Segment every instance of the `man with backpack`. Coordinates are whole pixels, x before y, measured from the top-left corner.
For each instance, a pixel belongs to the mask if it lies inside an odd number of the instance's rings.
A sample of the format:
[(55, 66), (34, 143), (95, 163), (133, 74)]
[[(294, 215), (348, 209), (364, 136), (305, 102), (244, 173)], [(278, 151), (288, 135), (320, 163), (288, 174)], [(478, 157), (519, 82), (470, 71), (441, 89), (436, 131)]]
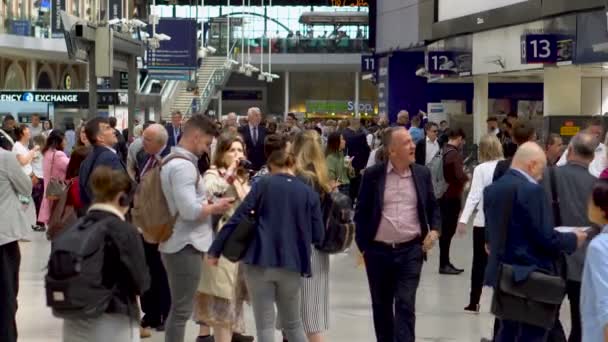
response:
[(165, 325), (166, 331), (165, 342), (183, 342), (187, 320), (191, 317), (193, 309), (193, 301), (201, 275), (202, 254), (207, 252), (213, 240), (211, 216), (223, 214), (231, 208), (234, 198), (221, 198), (211, 202), (207, 196), (197, 166), (200, 156), (209, 151), (213, 138), (217, 133), (217, 128), (214, 122), (206, 116), (198, 115), (193, 117), (184, 125), (181, 139), (177, 146), (173, 147), (170, 154), (164, 159), (160, 175), (162, 191), (171, 215), (176, 217), (170, 237), (165, 241), (160, 243), (159, 247), (166, 270), (170, 287), (171, 301), (171, 309)]
[[(171, 304), (169, 288), (166, 271), (163, 265), (157, 243), (149, 243), (142, 238), (145, 253), (150, 275), (150, 288), (143, 295), (140, 301), (144, 315), (141, 321), (142, 332), (141, 337), (150, 337), (150, 333), (147, 328), (153, 328), (160, 331), (164, 330), (164, 323), (167, 318)], [(136, 154), (136, 173), (135, 177), (137, 184), (151, 170), (168, 154), (166, 147), (168, 140), (168, 133), (162, 125), (158, 124), (151, 124), (144, 131), (142, 135), (142, 144), (143, 148)]]
[(126, 167), (113, 147), (117, 143), (117, 139), (114, 130), (110, 125), (108, 119), (103, 117), (97, 117), (87, 121), (85, 128), (85, 133), (88, 140), (93, 145), (93, 149), (82, 163), (80, 167), (79, 178), (80, 195), (82, 204), (84, 208), (88, 208), (92, 202), (93, 196), (89, 181), (91, 175), (96, 168), (100, 166), (107, 166), (114, 170), (122, 170), (126, 173)]
[(443, 175), (447, 185), (447, 189), (439, 201), (442, 219), (442, 228), (440, 240), (440, 255), (439, 274), (455, 275), (462, 273), (464, 270), (456, 268), (450, 261), (450, 247), (452, 239), (456, 231), (460, 211), (462, 204), (462, 197), (464, 186), (468, 180), (468, 176), (464, 173), (463, 158), (461, 153), (461, 149), (465, 140), (465, 135), (462, 129), (451, 129), (446, 132), (448, 140), (443, 152)]
[[(18, 242), (27, 236), (31, 225), (31, 218), (27, 218), (27, 212), (24, 208), (27, 204), (22, 202), (31, 195), (32, 187), (31, 179), (22, 171), (15, 154), (4, 150), (0, 148), (0, 197), (0, 210), (2, 214), (2, 222), (0, 229), (0, 342), (17, 342), (17, 332), (15, 318), (17, 307), (18, 284), (20, 261), (21, 257)], [(29, 205), (33, 205), (30, 200)]]

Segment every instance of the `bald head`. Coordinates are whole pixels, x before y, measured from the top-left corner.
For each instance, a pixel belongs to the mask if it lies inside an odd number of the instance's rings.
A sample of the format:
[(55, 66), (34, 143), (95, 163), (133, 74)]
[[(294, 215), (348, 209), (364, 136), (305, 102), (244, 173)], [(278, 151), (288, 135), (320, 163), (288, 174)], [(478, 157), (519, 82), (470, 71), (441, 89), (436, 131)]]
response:
[(517, 150), (512, 162), (512, 167), (525, 172), (533, 178), (537, 180), (542, 179), (542, 176), (547, 163), (546, 155), (541, 147), (536, 143), (532, 142), (528, 142), (521, 145)]
[(143, 141), (144, 151), (149, 154), (154, 155), (159, 154), (166, 145), (168, 140), (168, 133), (166, 129), (162, 125), (158, 124), (152, 124), (146, 128), (143, 133)]

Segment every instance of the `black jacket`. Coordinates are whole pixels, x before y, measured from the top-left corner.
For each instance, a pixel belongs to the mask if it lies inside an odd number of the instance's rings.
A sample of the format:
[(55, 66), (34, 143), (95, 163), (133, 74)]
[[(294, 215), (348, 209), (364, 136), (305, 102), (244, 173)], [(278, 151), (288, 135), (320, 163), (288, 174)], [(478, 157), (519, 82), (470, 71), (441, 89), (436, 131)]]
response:
[(257, 142), (258, 143), (254, 144), (249, 126), (240, 127), (239, 132), (242, 136), (245, 142), (246, 146), (246, 154), (249, 161), (251, 161), (253, 170), (258, 171), (266, 163), (266, 159), (264, 153), (264, 142), (266, 135), (266, 130), (264, 127), (258, 126), (258, 137)]
[(424, 166), (426, 165), (426, 138), (421, 140), (416, 144), (415, 154), (415, 158), (416, 164)]
[(367, 143), (367, 136), (365, 132), (361, 129), (355, 132), (351, 128), (347, 128), (342, 131), (343, 136), (346, 141), (346, 151), (349, 157), (353, 157), (352, 165), (355, 170), (357, 175), (362, 170), (367, 166), (367, 162), (369, 158), (371, 151), (369, 146)]
[[(360, 250), (364, 252), (374, 240), (380, 224), (383, 208), (383, 204), (386, 179), (387, 163), (381, 163), (368, 168), (363, 174), (354, 220), (356, 225), (356, 241)], [(439, 209), (434, 193), (430, 171), (426, 167), (414, 164), (411, 169), (418, 200), (418, 212), (421, 228), (421, 236), (424, 240), (429, 230), (440, 230), (441, 218)]]
[(148, 289), (150, 282), (148, 268), (141, 238), (136, 227), (122, 220), (114, 214), (107, 211), (97, 210), (91, 210), (85, 217), (96, 222), (107, 218), (111, 218), (106, 227), (107, 239), (103, 269), (103, 282), (105, 287), (115, 289), (114, 294), (106, 313), (126, 315), (139, 322), (140, 312), (137, 297), (142, 295)]

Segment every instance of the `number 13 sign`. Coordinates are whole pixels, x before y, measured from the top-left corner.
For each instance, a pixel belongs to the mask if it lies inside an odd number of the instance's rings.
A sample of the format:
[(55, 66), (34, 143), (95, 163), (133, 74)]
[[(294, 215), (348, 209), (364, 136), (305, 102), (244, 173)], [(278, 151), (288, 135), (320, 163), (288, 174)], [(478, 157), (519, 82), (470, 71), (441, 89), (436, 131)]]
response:
[(557, 62), (557, 38), (555, 35), (545, 34), (530, 34), (522, 36), (521, 41), (521, 60), (522, 64), (553, 64)]

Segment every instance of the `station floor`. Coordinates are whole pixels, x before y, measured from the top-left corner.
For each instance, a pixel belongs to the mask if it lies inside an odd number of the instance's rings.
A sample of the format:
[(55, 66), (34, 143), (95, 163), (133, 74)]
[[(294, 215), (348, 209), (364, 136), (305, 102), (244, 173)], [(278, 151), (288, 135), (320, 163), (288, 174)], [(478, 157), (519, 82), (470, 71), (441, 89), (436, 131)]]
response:
[[(490, 290), (485, 291), (482, 298), (482, 312), (478, 315), (464, 314), (463, 309), (468, 300), (470, 269), (472, 254), (471, 234), (464, 237), (455, 236), (453, 244), (452, 261), (457, 267), (465, 268), (465, 273), (457, 276), (439, 276), (438, 271), (438, 245), (432, 252), (428, 261), (424, 266), (422, 278), (417, 297), (417, 341), (449, 342), (453, 341), (464, 342), (479, 341), (481, 337), (490, 337), (494, 318), (488, 313), (491, 294)], [(327, 335), (327, 342), (375, 342), (367, 280), (363, 268), (357, 268), (355, 256), (347, 254), (332, 256), (331, 267), (331, 328)], [(45, 296), (43, 279), (50, 246), (41, 233), (35, 233), (29, 242), (21, 243), (22, 261), (20, 276), (19, 310), (17, 320), (20, 342), (40, 342), (61, 341), (61, 320), (54, 318), (45, 304)], [(191, 321), (188, 326), (186, 342), (194, 342), (198, 331), (197, 326)], [(562, 308), (562, 321), (567, 332), (569, 329), (569, 305), (566, 301)], [(249, 334), (255, 335), (255, 328), (250, 309), (246, 311)], [(162, 333), (154, 332), (152, 338), (141, 340), (152, 342), (165, 341)]]

